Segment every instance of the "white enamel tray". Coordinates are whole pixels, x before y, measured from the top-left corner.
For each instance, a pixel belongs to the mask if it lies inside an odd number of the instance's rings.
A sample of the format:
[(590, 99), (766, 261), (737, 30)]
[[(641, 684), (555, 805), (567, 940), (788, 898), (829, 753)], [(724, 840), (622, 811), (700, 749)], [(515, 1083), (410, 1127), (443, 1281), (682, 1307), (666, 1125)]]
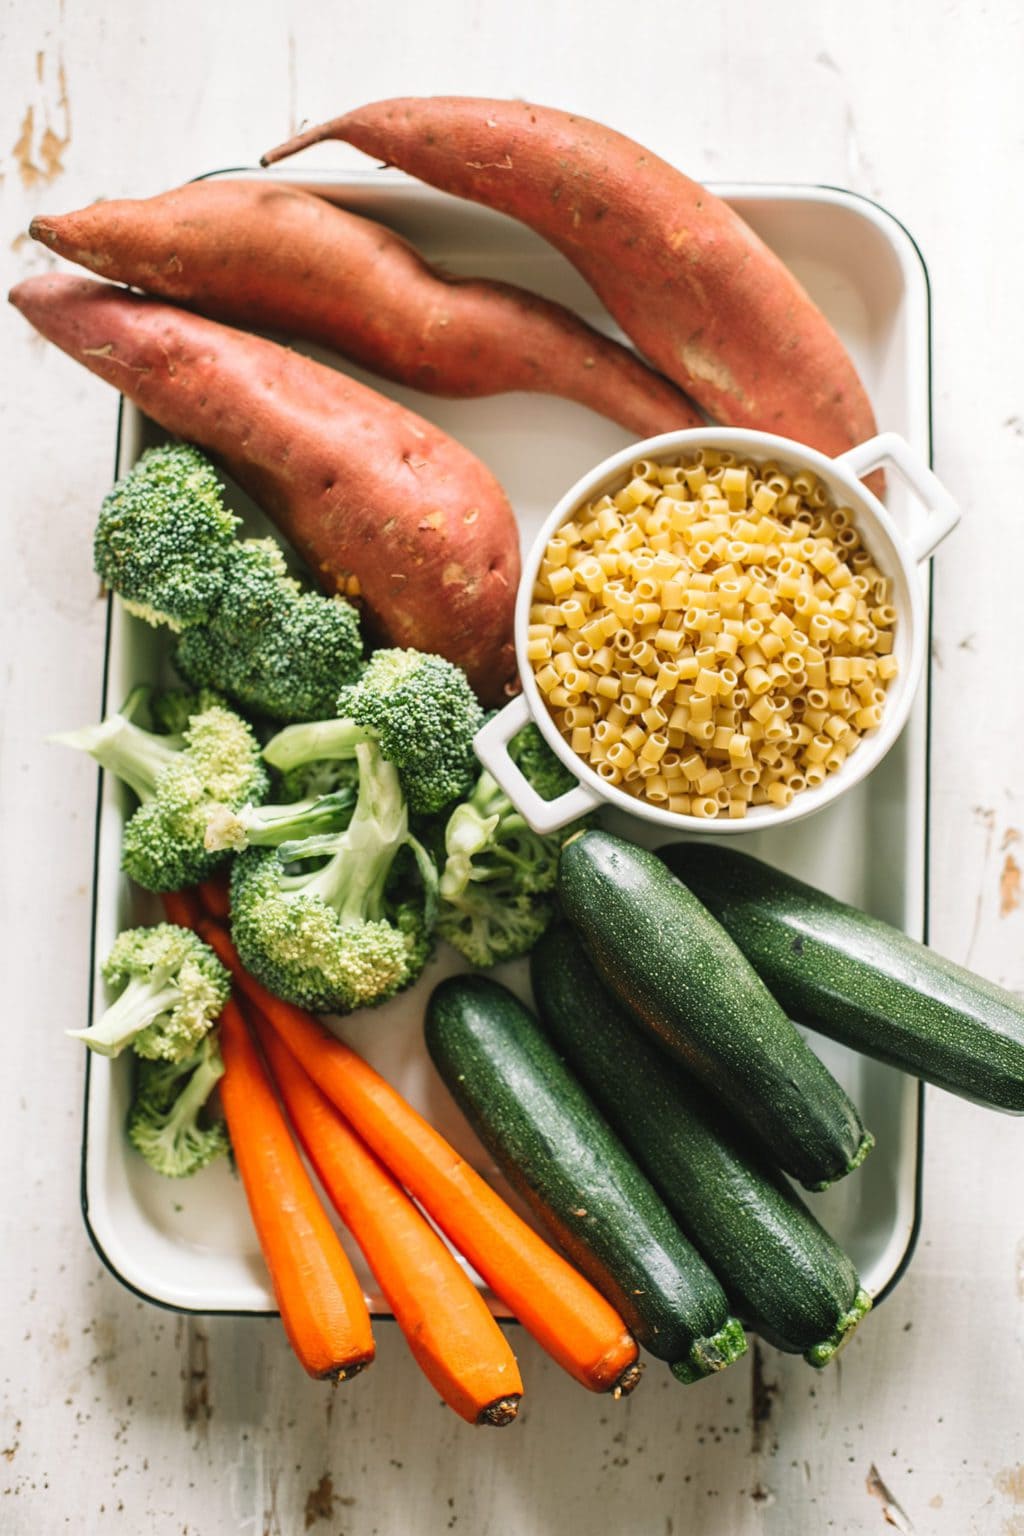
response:
[[(82, 1164), (82, 1204), (88, 1231), (102, 1259), (121, 1281), (149, 1301), (183, 1311), (248, 1314), (273, 1312), (273, 1300), (240, 1185), (226, 1160), (181, 1183), (158, 1178), (131, 1149), (124, 1136), (130, 1063), (88, 1058)], [(930, 452), (929, 294), (926, 268), (910, 236), (888, 212), (850, 193), (822, 187), (726, 185), (717, 188), (794, 270), (845, 339), (874, 402), (880, 427), (902, 433), (927, 458)], [(901, 739), (876, 772), (834, 806), (796, 825), (740, 838), (741, 846), (925, 938), (928, 819), (928, 702), (925, 684)], [(815, 1046), (852, 1095), (878, 1142), (861, 1171), (810, 1202), (851, 1256), (876, 1299), (891, 1289), (910, 1259), (919, 1218), (923, 1094), (917, 1082), (817, 1037)], [(297, 177), (293, 172), (228, 172), (296, 182), (392, 226), (453, 271), (510, 279), (570, 305), (592, 323), (613, 333), (615, 328), (583, 281), (553, 250), (518, 224), (409, 181), (395, 171)], [(434, 420), (477, 452), (504, 484), (520, 519), (524, 544), (565, 489), (587, 468), (629, 441), (627, 433), (576, 405), (541, 396), (511, 395), (476, 401), (441, 401), (358, 374)], [(388, 1004), (338, 1023), (341, 1032), (489, 1177), (494, 1171), (427, 1061), (420, 1032), (425, 998), (441, 976), (465, 968), (455, 952), (443, 947), (416, 987)], [(133, 891), (119, 869), (120, 831), (127, 802), (114, 781), (101, 781), (97, 811), (91, 1008), (104, 1005), (98, 966), (122, 926), (159, 918), (156, 902)], [(134, 684), (164, 676), (162, 638), (111, 605), (102, 707), (115, 709)], [(136, 408), (122, 404), (116, 472), (124, 473), (155, 433)], [(658, 830), (615, 812), (607, 825), (646, 844), (666, 840)], [(898, 523), (915, 515), (900, 485), (891, 484), (887, 502)], [(352, 1244), (372, 1311), (387, 1314), (372, 1277)], [(498, 974), (528, 997), (525, 963)], [(255, 530), (263, 528), (255, 509), (240, 496), (234, 502)]]

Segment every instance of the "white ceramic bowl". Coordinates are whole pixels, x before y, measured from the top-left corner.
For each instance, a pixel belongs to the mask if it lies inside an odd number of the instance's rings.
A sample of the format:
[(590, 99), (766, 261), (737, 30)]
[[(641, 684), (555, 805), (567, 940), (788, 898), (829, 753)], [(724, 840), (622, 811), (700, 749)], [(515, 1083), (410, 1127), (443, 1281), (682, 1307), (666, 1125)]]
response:
[[(928, 635), (917, 569), (959, 521), (960, 511), (930, 469), (904, 439), (893, 433), (881, 434), (833, 459), (788, 439), (749, 430), (710, 427), (663, 434), (628, 447), (601, 462), (567, 491), (542, 526), (525, 561), (516, 603), (514, 639), (523, 691), (476, 735), (476, 753), (536, 832), (548, 833), (606, 802), (640, 818), (681, 832), (727, 834), (783, 825), (823, 808), (871, 772), (896, 740), (906, 720), (923, 668)], [(857, 528), (876, 565), (892, 583), (892, 602), (898, 613), (893, 647), (900, 671), (888, 686), (881, 724), (865, 734), (857, 750), (819, 786), (798, 792), (787, 807), (751, 806), (745, 819), (693, 817), (648, 803), (604, 782), (571, 748), (550, 717), (526, 653), (528, 618), (537, 570), (552, 533), (587, 502), (620, 485), (635, 460), (674, 461), (702, 446), (728, 450), (757, 462), (774, 461), (788, 474), (806, 468), (826, 484), (836, 504), (850, 507)], [(532, 718), (555, 753), (576, 777), (579, 785), (551, 802), (539, 798), (507, 753), (507, 742)], [(909, 535), (900, 532), (879, 500), (859, 479), (884, 464), (896, 468), (925, 508)]]

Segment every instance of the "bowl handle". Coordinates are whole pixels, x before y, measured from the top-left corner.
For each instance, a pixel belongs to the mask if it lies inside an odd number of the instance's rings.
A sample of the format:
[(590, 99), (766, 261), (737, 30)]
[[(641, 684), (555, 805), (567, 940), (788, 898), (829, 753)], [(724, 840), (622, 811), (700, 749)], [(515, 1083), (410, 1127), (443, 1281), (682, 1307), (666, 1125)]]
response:
[(508, 754), (507, 743), (532, 719), (526, 695), (520, 694), (507, 705), (478, 732), (474, 739), (474, 748), (479, 759), (523, 816), (533, 831), (543, 835), (553, 832), (602, 803), (602, 797), (590, 788), (580, 784), (553, 800), (545, 800), (535, 791)]
[(884, 464), (892, 464), (926, 508), (926, 518), (918, 527), (907, 534), (907, 541), (912, 555), (919, 562), (928, 558), (960, 520), (961, 512), (953, 499), (923, 459), (902, 436), (893, 432), (886, 432), (867, 440), (837, 458), (835, 462), (859, 478)]

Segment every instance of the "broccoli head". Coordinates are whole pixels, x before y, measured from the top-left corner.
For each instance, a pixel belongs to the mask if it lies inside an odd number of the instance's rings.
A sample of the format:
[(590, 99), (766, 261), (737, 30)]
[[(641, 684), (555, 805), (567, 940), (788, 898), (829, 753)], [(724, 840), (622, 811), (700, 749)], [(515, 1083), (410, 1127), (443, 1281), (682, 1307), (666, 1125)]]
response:
[(221, 689), (243, 706), (279, 721), (314, 720), (333, 711), (339, 688), (356, 678), (363, 659), (358, 612), (344, 599), (304, 590), (288, 573), (279, 544), (271, 539), (238, 542), (227, 558), (219, 605), (207, 621), (184, 630), (179, 639), (174, 657), (180, 673), (194, 686)]
[(215, 706), (227, 706), (227, 700), (223, 695), (212, 689), (193, 689), (174, 687), (150, 695), (147, 689), (142, 689), (154, 730), (160, 733), (181, 737), (188, 727), (190, 718)]
[[(556, 882), (558, 854), (562, 843), (586, 822), (581, 821), (545, 837), (533, 831), (488, 771), (480, 773), (471, 796), (452, 811), (444, 832), (445, 860), (439, 884), (440, 900), (436, 931), (475, 965), (488, 966), (526, 954), (551, 924), (555, 911), (553, 892)], [(535, 726), (528, 725), (510, 742), (510, 754), (534, 789), (545, 799), (555, 798), (576, 782), (550, 750)]]
[(437, 878), (432, 861), (409, 831), (407, 809), (397, 773), (372, 742), (356, 746), (359, 780), (355, 809), (344, 831), (283, 845), (278, 849), (249, 847), (234, 860), (231, 891), (231, 931), (243, 964), (276, 995), (316, 1012), (346, 1012), (383, 1001), (415, 980), (430, 954)]
[(229, 1142), (226, 1128), (222, 1120), (203, 1125), (202, 1115), (211, 1094), (224, 1069), (215, 1033), (206, 1036), (192, 1054), (178, 1061), (139, 1061), (135, 1090), (126, 1128), (130, 1142), (152, 1168), (164, 1176), (179, 1178), (192, 1175), (228, 1150)]
[(182, 736), (159, 735), (139, 727), (121, 710), (97, 726), (57, 736), (53, 739), (89, 753), (107, 770), (127, 784), (141, 803), (125, 824), (122, 845), (122, 868), (139, 884), (152, 891), (173, 891), (207, 878), (228, 856), (205, 848), (205, 831), (211, 812), (220, 803), (232, 809), (264, 798), (268, 781), (251, 727), (236, 714), (219, 705), (192, 716)]
[(221, 484), (212, 466), (195, 448), (179, 443), (149, 449), (108, 494), (102, 505), (94, 536), (94, 567), (106, 585), (119, 594), (127, 610), (149, 623), (179, 629), (208, 619), (220, 600), (226, 562), (236, 541), (237, 518), (224, 508)]
[(210, 947), (189, 930), (167, 923), (124, 931), (118, 937), (101, 970), (105, 980), (119, 994), (98, 1021), (85, 1030), (67, 1032), (101, 1054), (115, 1058), (129, 1045), (142, 1057), (177, 1061), (192, 1054), (221, 1012), (230, 990), (230, 975)]
[(414, 815), (432, 815), (470, 791), (477, 770), (472, 742), (485, 717), (462, 670), (440, 656), (409, 649), (381, 649), (374, 653), (357, 683), (343, 689), (337, 701), (338, 718), (291, 726), (278, 733), (265, 747), (265, 759), (282, 772), (292, 772), (303, 764), (332, 759), (351, 759), (360, 741), (375, 740), (384, 758), (397, 767), (409, 809)]

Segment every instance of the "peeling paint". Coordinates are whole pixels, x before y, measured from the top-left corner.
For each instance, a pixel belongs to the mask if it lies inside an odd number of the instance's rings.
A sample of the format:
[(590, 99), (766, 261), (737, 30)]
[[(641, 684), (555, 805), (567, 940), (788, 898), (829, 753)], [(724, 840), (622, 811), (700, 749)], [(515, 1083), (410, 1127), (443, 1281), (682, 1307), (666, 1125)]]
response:
[(1001, 871), (999, 884), (1000, 898), (999, 911), (1002, 919), (1010, 915), (1021, 905), (1021, 869), (1012, 853), (1006, 853)]
[(23, 185), (29, 188), (55, 181), (64, 171), (64, 157), (72, 139), (69, 94), (63, 59), (58, 61), (56, 69), (56, 100), (51, 103), (46, 97), (46, 55), (42, 51), (36, 53), (36, 83), (41, 88), (42, 100), (37, 113), (36, 104), (29, 102), (22, 119), (20, 131), (12, 149)]
[(882, 1478), (876, 1465), (871, 1463), (865, 1485), (869, 1494), (878, 1499), (882, 1507), (882, 1512), (885, 1523), (907, 1536), (912, 1536), (914, 1526), (905, 1512)]
[(779, 1386), (777, 1381), (769, 1381), (764, 1375), (764, 1352), (759, 1342), (754, 1340), (751, 1349), (751, 1394), (750, 1411), (751, 1433), (751, 1452), (755, 1455), (761, 1454), (764, 1448), (765, 1433), (772, 1419), (779, 1396)]

